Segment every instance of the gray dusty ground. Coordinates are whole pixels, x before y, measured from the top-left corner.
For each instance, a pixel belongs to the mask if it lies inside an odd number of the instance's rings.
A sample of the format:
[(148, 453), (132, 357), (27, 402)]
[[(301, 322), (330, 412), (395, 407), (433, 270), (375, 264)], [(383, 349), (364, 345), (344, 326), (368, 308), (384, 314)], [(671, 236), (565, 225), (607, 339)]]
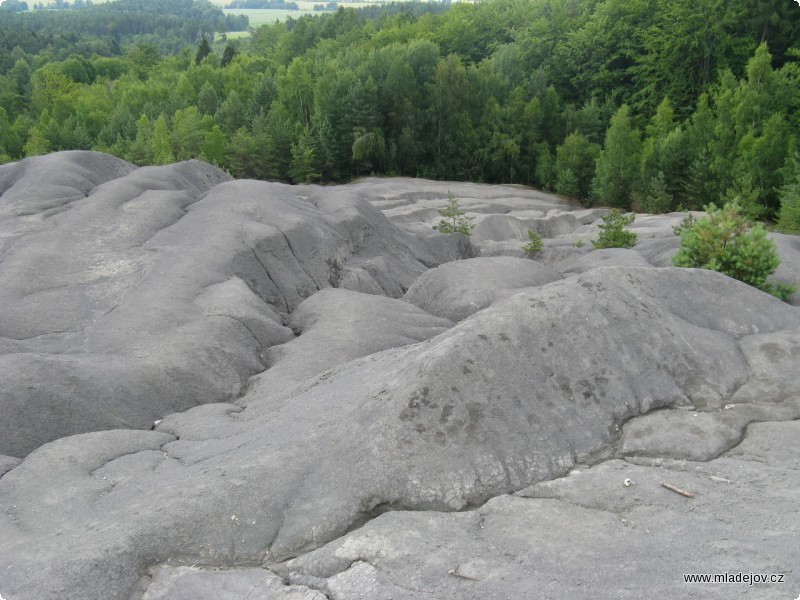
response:
[[(371, 599), (732, 597), (794, 599), (800, 594), (800, 454), (800, 313), (797, 308), (714, 272), (670, 268), (677, 241), (671, 229), (683, 215), (639, 216), (634, 226), (640, 239), (634, 250), (590, 250), (602, 209), (576, 209), (554, 196), (520, 188), (402, 179), (368, 179), (347, 186), (319, 187), (238, 181), (199, 161), (142, 170), (103, 154), (70, 151), (0, 167), (0, 596), (5, 599)], [(451, 190), (478, 225), (471, 240), (432, 231)], [(800, 279), (800, 244), (795, 236), (775, 236), (783, 261), (777, 280)], [(683, 574), (780, 575), (782, 582), (685, 583)], [(546, 245), (533, 261), (522, 256), (529, 229), (539, 232)]]

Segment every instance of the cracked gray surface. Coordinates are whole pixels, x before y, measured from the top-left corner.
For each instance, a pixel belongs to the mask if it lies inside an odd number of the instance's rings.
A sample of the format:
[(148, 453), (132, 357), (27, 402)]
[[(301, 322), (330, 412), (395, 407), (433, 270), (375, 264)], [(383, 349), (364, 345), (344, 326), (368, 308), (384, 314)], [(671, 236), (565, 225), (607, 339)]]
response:
[(257, 568), (247, 568), (230, 570), (218, 569), (206, 569), (189, 566), (160, 566), (150, 570), (142, 583), (142, 600), (326, 600), (327, 596), (320, 592), (303, 586), (292, 585), (286, 586), (281, 578), (265, 569)]
[[(364, 181), (328, 189), (240, 181), (208, 182), (222, 174), (197, 162), (145, 170), (93, 153), (64, 153), (43, 158), (53, 170), (49, 189), (23, 185), (30, 162), (0, 168), (0, 189), (16, 190), (4, 231), (3, 291), (0, 372), (12, 391), (33, 388), (42, 407), (58, 397), (65, 415), (82, 414), (87, 428), (108, 429), (98, 418), (113, 412), (160, 420), (153, 432), (121, 428), (62, 437), (35, 448), (24, 460), (0, 455), (0, 594), (6, 599), (331, 598), (489, 598), (794, 597), (800, 591), (796, 443), (800, 413), (800, 315), (798, 309), (716, 273), (662, 267), (674, 245), (670, 226), (680, 215), (642, 218), (641, 245), (628, 253), (597, 254), (570, 245), (595, 230), (592, 211), (570, 211), (556, 199), (530, 190), (405, 179)], [(450, 188), (478, 215), (542, 220), (546, 246), (536, 263), (502, 256), (438, 265), (479, 251), (517, 253), (524, 240), (486, 240), (471, 247), (460, 236), (442, 236), (418, 220), (445, 203)], [(57, 241), (74, 255), (64, 266), (84, 287), (123, 256), (130, 271), (100, 279), (102, 310), (76, 312), (37, 300), (40, 289), (71, 290), (68, 276), (54, 288), (34, 276), (28, 306), (24, 261), (36, 266), (53, 254)], [(785, 585), (684, 585), (682, 572), (783, 572)], [(406, 290), (424, 286), (435, 297), (453, 293), (453, 305), (472, 307), (455, 324)], [(182, 411), (170, 404), (177, 393), (199, 405)], [(687, 499), (660, 486), (663, 481), (695, 493)], [(783, 241), (785, 262), (795, 260), (793, 240)], [(38, 323), (33, 312), (47, 306), (52, 314)], [(59, 328), (52, 324), (70, 319), (79, 326)]]
[[(315, 577), (329, 583), (331, 600), (382, 598), (597, 598), (690, 597), (719, 599), (734, 597), (782, 599), (794, 597), (800, 587), (797, 570), (800, 558), (798, 507), (795, 495), (800, 479), (796, 439), (800, 431), (800, 421), (752, 424), (746, 441), (709, 462), (663, 461), (645, 467), (616, 459), (574, 470), (566, 477), (534, 485), (514, 495), (497, 496), (476, 510), (460, 513), (422, 512), (393, 512), (382, 515), (361, 528), (313, 552), (273, 568), (289, 581)], [(712, 584), (684, 583), (683, 573), (783, 573), (784, 583), (749, 585), (745, 583)], [(660, 486), (665, 481), (694, 492), (694, 498), (687, 499)]]

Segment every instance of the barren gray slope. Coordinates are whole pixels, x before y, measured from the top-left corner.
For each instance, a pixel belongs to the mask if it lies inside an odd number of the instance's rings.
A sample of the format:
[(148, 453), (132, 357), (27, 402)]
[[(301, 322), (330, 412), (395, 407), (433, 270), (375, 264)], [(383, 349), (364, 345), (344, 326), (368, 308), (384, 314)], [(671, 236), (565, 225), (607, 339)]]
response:
[(212, 166), (195, 161), (162, 167), (140, 168), (98, 153), (73, 152), (33, 158), (2, 167), (3, 194), (0, 199), (3, 258), (0, 274), (0, 454), (23, 456), (43, 443), (73, 433), (118, 427), (146, 428), (163, 415), (202, 403), (233, 400), (240, 395), (250, 376), (263, 370), (265, 349), (293, 337), (283, 323), (301, 300), (330, 285), (400, 297), (422, 271), (470, 251), (463, 240), (439, 235), (412, 236), (395, 227), (378, 211), (346, 187), (333, 192), (260, 182), (236, 182)]
[(265, 394), (244, 397), (245, 410), (221, 404), (203, 406), (166, 418), (155, 432), (114, 431), (71, 437), (43, 446), (0, 480), (0, 537), (6, 541), (0, 552), (0, 568), (6, 577), (0, 592), (15, 599), (51, 597), (126, 598), (148, 567), (165, 562), (227, 566), (269, 563), (319, 547), (379, 512), (404, 509), (450, 511), (479, 506), (488, 499), (567, 474), (577, 463), (611, 456), (624, 421), (658, 407), (689, 406), (722, 409), (739, 387), (758, 375), (758, 362), (749, 365), (739, 347), (752, 335), (778, 335), (800, 326), (797, 309), (716, 273), (690, 270), (609, 268), (523, 291), (478, 313), (431, 340), (361, 358), (308, 383), (292, 397), (276, 404)]

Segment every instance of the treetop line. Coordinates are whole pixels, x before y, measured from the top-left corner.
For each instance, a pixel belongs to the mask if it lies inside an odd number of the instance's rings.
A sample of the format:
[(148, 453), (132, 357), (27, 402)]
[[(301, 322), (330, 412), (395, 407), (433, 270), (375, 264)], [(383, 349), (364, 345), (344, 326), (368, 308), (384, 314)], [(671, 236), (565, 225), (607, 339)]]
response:
[(56, 150), (82, 148), (106, 151), (141, 165), (202, 157), (238, 176), (299, 182), (342, 181), (368, 173), (527, 184), (575, 198), (583, 203), (659, 212), (736, 200), (748, 218), (777, 219), (787, 231), (797, 226), (798, 136), (800, 8), (793, 4), (737, 0), (726, 2), (674, 0), (490, 0), (474, 4), (394, 4), (360, 10), (344, 9), (260, 27), (245, 39), (225, 39), (223, 31), (243, 25), (208, 2), (185, 0), (128, 0), (61, 11), (7, 12), (18, 0), (5, 0), (0, 27), (0, 161)]

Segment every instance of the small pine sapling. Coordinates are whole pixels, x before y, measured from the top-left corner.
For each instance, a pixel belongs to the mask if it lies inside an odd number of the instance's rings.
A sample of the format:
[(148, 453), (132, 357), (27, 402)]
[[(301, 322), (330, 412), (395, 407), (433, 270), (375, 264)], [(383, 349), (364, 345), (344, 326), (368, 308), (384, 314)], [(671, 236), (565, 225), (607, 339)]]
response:
[(543, 242), (538, 233), (532, 230), (528, 231), (529, 242), (523, 245), (522, 249), (527, 258), (533, 258), (543, 247)]
[(675, 235), (680, 237), (683, 231), (687, 230), (692, 228), (697, 221), (697, 220), (690, 212), (681, 222), (681, 223), (673, 227), (672, 229)]
[(602, 223), (599, 227), (601, 232), (598, 239), (592, 241), (593, 246), (597, 249), (612, 248), (631, 248), (635, 246), (637, 241), (637, 234), (633, 232), (623, 229), (632, 224), (635, 219), (635, 214), (625, 215), (615, 208), (612, 212), (602, 217)]
[(438, 211), (443, 218), (438, 224), (433, 226), (433, 229), (445, 234), (460, 233), (469, 236), (475, 227), (474, 221), (474, 217), (465, 216), (464, 211), (459, 208), (458, 201), (452, 192), (448, 191), (448, 204), (446, 208)]

